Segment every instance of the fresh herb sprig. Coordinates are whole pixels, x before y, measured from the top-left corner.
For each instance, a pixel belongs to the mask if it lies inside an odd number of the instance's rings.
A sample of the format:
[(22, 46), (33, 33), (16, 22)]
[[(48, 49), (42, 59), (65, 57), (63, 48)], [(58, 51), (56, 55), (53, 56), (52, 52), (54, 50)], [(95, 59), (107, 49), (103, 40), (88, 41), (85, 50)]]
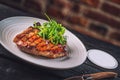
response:
[(43, 38), (48, 40), (52, 42), (53, 44), (58, 45), (56, 44), (60, 44), (64, 45), (66, 42), (66, 38), (63, 36), (65, 32), (65, 27), (64, 27), (60, 24), (58, 23), (54, 20), (49, 18), (49, 16), (45, 14), (45, 15), (48, 19), (49, 21), (44, 23), (41, 25), (36, 25), (39, 24), (35, 22), (34, 24), (34, 28), (36, 28), (40, 30), (38, 33), (39, 36), (43, 37)]

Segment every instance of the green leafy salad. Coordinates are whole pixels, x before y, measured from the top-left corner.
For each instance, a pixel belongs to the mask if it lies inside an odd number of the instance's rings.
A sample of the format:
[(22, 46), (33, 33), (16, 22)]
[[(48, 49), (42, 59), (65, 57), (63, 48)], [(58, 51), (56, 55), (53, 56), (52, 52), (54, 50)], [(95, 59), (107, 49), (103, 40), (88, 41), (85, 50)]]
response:
[(34, 28), (36, 28), (40, 30), (38, 33), (38, 35), (42, 37), (47, 40), (51, 41), (51, 43), (56, 44), (54, 45), (61, 44), (63, 45), (66, 44), (66, 37), (64, 36), (65, 30), (66, 30), (64, 26), (62, 26), (62, 24), (57, 23), (55, 20), (51, 19), (46, 15), (46, 17), (47, 17), (49, 21), (44, 23), (41, 25), (36, 25), (39, 23), (35, 22), (34, 24)]

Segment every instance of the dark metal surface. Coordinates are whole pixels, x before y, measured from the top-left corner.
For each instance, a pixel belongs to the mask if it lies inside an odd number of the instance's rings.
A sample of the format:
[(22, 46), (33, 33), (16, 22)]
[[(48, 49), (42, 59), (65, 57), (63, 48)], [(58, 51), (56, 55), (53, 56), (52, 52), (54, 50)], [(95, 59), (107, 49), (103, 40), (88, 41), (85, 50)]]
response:
[[(67, 70), (53, 70), (44, 68), (34, 65), (31, 64), (24, 61), (13, 55), (9, 52), (1, 45), (0, 46), (0, 80), (63, 80), (65, 78), (73, 76), (81, 75), (85, 74), (98, 72), (105, 71), (113, 71), (118, 73), (119, 75), (117, 78), (113, 79), (104, 79), (107, 80), (120, 80), (119, 76), (120, 76), (120, 65), (115, 69), (110, 69), (112, 70), (102, 68), (97, 66), (92, 63), (87, 59), (84, 64), (75, 68)], [(87, 50), (92, 49), (99, 49), (105, 51), (109, 53), (116, 58), (119, 63), (120, 63), (120, 47), (118, 47), (108, 43), (95, 39), (92, 38), (76, 32), (72, 30), (69, 30), (78, 37), (84, 44), (87, 49)], [(8, 17), (17, 16), (35, 16), (28, 13), (17, 10), (14, 9), (4, 5), (0, 4), (0, 20), (4, 19)]]

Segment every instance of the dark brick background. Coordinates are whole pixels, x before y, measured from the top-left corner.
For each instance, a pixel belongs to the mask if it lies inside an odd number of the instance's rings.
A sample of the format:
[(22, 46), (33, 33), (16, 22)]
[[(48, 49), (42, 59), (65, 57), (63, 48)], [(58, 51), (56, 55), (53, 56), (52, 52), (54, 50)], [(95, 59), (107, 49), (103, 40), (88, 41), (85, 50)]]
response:
[(95, 38), (111, 43), (115, 45), (120, 46), (120, 0), (0, 0), (0, 3), (8, 5), (15, 8), (29, 12), (37, 16), (42, 16), (42, 18), (46, 19), (43, 14), (44, 13), (46, 13), (51, 17), (55, 19), (61, 23), (66, 27), (77, 31), (83, 34), (88, 35)]

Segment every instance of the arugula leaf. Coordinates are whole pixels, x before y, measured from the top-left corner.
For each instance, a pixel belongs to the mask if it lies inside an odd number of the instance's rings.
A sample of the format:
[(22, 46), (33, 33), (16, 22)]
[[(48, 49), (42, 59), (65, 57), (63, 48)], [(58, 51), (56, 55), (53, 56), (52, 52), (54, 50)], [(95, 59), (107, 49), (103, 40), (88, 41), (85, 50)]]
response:
[(41, 25), (37, 25), (38, 21), (37, 24), (35, 21), (34, 26), (34, 28), (36, 28), (40, 30), (40, 32), (38, 32), (38, 35), (44, 38), (45, 39), (49, 40), (50, 41), (54, 44), (56, 44), (54, 45), (60, 44), (64, 45), (66, 42), (66, 38), (63, 36), (65, 32), (65, 27), (64, 27), (60, 24), (55, 21), (56, 20), (51, 19), (45, 14), (49, 21), (50, 22), (46, 22)]

